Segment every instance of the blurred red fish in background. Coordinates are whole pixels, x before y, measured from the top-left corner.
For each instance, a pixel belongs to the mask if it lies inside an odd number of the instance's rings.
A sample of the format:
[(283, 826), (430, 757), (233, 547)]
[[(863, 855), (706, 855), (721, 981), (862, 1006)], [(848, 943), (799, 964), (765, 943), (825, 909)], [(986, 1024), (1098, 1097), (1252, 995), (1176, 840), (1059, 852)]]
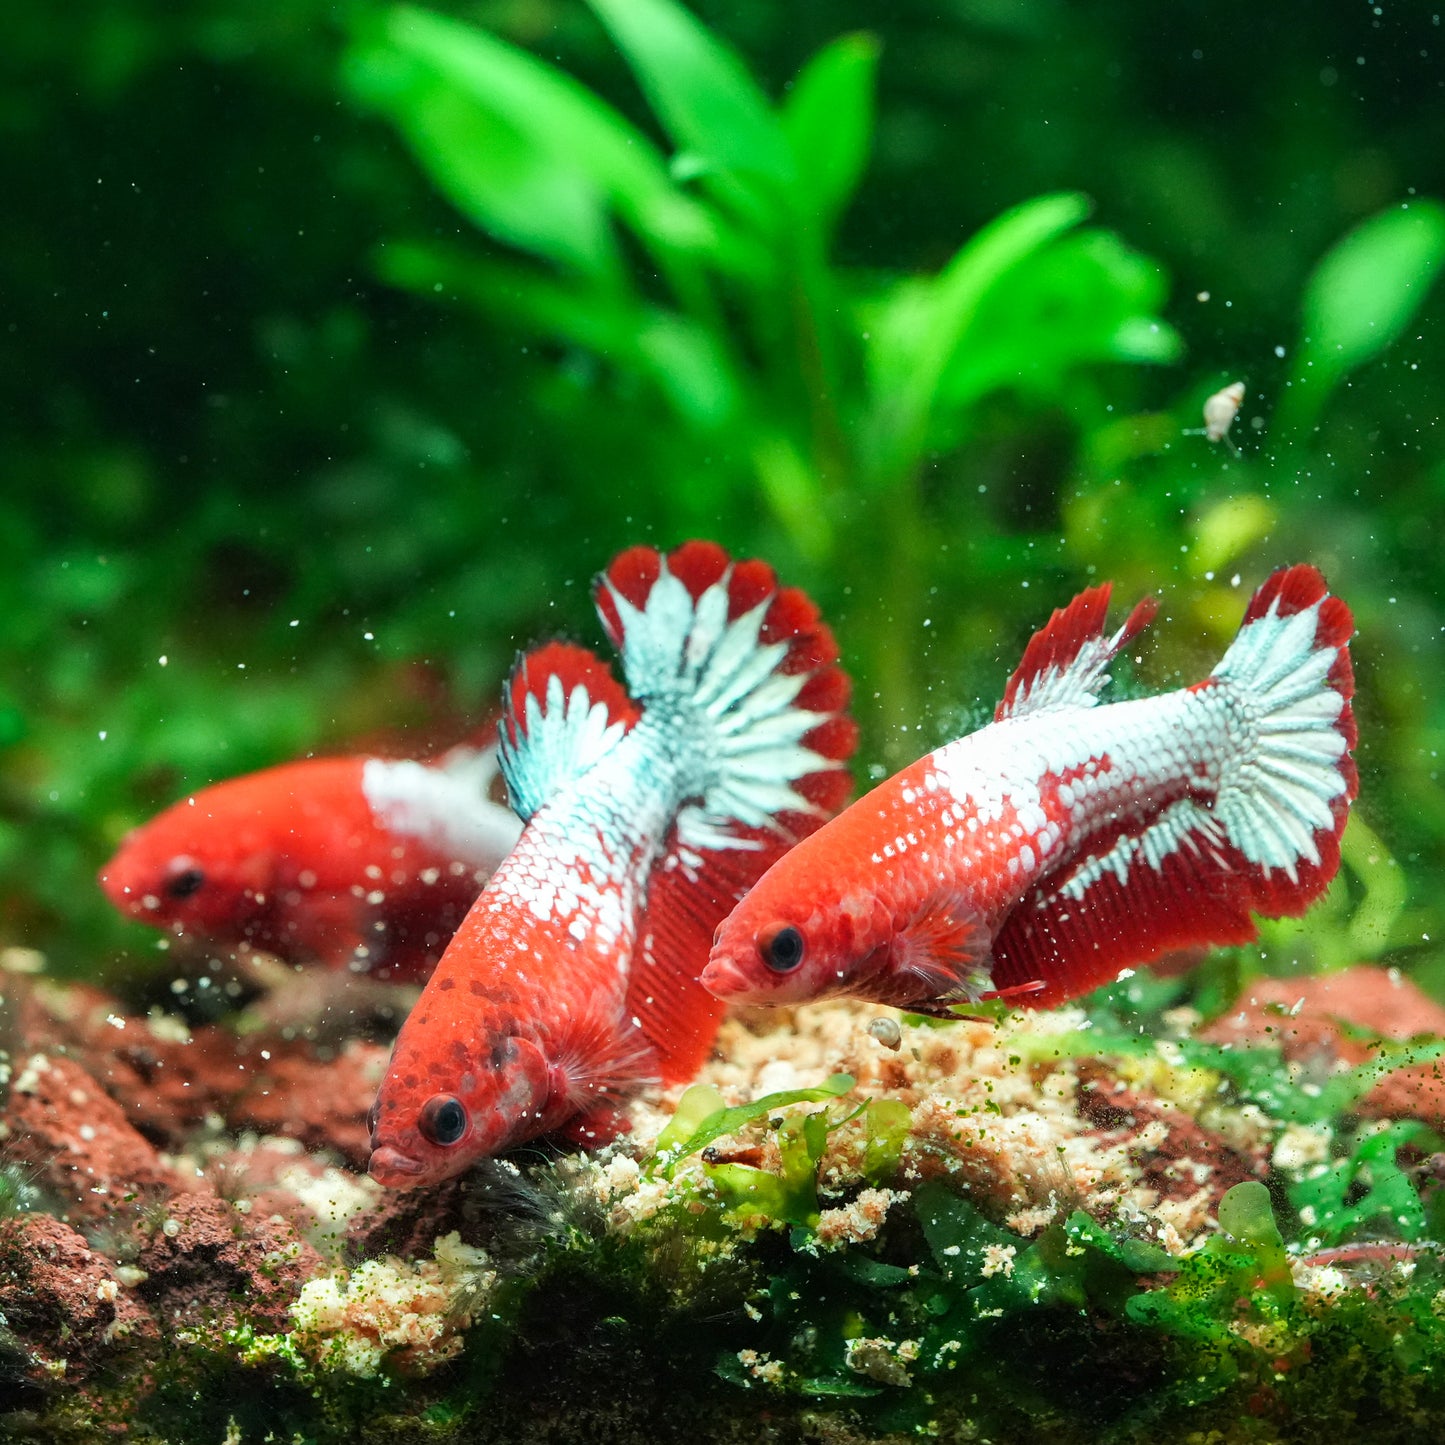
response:
[(115, 907), (132, 918), (213, 947), (260, 949), (293, 964), (316, 963), (401, 982), (427, 977), (479, 891), (519, 837), (521, 821), (491, 794), (498, 772), (494, 729), (485, 738), (424, 762), (368, 756), (305, 759), (202, 788), (131, 832), (98, 877)]
[(645, 1084), (689, 1079), (710, 1051), (723, 1007), (697, 984), (715, 926), (770, 863), (841, 807), (852, 787), (845, 763), (856, 747), (857, 728), (845, 712), (851, 689), (831, 633), (801, 590), (780, 587), (771, 568), (757, 560), (734, 562), (713, 543), (690, 542), (665, 557), (647, 546), (620, 554), (596, 584), (597, 611), (622, 660), (626, 690), (597, 656), (573, 644), (550, 643), (520, 661), (508, 686), (501, 759), (511, 801), (528, 823), (521, 840), (477, 901), (403, 1027), (372, 1113), (371, 1176), (396, 1188), (435, 1182), (522, 1141), (561, 1129), (593, 1142), (616, 1131), (621, 1106)]
[(1140, 603), (1116, 633), (1104, 633), (1109, 586), (1086, 590), (1033, 637), (990, 725), (933, 752), (874, 789), (772, 867), (721, 927), (702, 982), (727, 1001), (779, 1004), (846, 995), (929, 1013), (999, 995), (1043, 1006), (1065, 1001), (1173, 950), (1248, 941), (1256, 935), (1251, 915), (1299, 916), (1325, 888), (1339, 867), (1339, 838), (1357, 788), (1349, 610), (1313, 567), (1302, 565), (1275, 572), (1252, 598), (1237, 637), (1208, 679), (1164, 695), (1096, 706), (1110, 660), (1151, 620), (1153, 600)]

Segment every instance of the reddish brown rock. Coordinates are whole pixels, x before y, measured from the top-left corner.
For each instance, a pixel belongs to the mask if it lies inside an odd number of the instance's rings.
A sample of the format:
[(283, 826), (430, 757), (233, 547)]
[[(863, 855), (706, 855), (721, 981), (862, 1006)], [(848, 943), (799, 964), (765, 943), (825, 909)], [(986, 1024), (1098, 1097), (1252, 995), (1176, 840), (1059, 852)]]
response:
[(98, 1221), (149, 1192), (171, 1193), (184, 1186), (178, 1175), (161, 1161), (152, 1145), (135, 1130), (117, 1105), (78, 1062), (58, 1054), (32, 1053), (17, 1058), (2, 1114), (6, 1156), (32, 1167), (42, 1187), (61, 1201), (67, 1219)]
[(216, 1025), (187, 1030), (176, 1019), (154, 1024), (148, 1019), (124, 1015), (117, 1001), (95, 990), (79, 990), (75, 997), (37, 989), (26, 1005), (24, 1035), (29, 1045), (38, 1037), (85, 1061), (90, 1073), (122, 1107), (132, 1126), (168, 1151), (183, 1148), (201, 1127), (218, 1119), (231, 1129), (284, 1135), (312, 1149), (329, 1148), (361, 1167), (370, 1153), (365, 1118), (390, 1052), (386, 1045), (354, 1040), (337, 1049), (274, 1033), (239, 1036)]
[(391, 1050), (387, 1046), (355, 1041), (345, 1046), (334, 1058), (324, 1062), (301, 1054), (272, 1052), (272, 1058), (254, 1064), (247, 1088), (232, 1102), (228, 1116), (231, 1127), (294, 1138), (309, 1149), (326, 1148), (336, 1151), (358, 1168), (364, 1168), (371, 1152), (366, 1117)]
[(288, 1310), (306, 1280), (327, 1271), (319, 1254), (285, 1220), (242, 1215), (211, 1193), (177, 1194), (166, 1203), (163, 1217), (152, 1218), (136, 1263), (149, 1276), (137, 1290), (168, 1325), (226, 1327), (244, 1321), (271, 1332), (288, 1328)]
[(111, 1262), (90, 1247), (79, 1232), (50, 1216), (36, 1213), (0, 1221), (0, 1309), (9, 1329), (26, 1343), (36, 1380), (78, 1381), (113, 1353), (157, 1338), (160, 1330), (148, 1309), (117, 1278)]
[(1185, 1111), (1134, 1092), (1105, 1067), (1092, 1061), (1082, 1061), (1079, 1068), (1078, 1109), (1104, 1143), (1112, 1145), (1125, 1142), (1153, 1123), (1162, 1123), (1168, 1131), (1163, 1141), (1150, 1148), (1139, 1146), (1130, 1151), (1130, 1157), (1141, 1170), (1144, 1182), (1157, 1191), (1162, 1199), (1188, 1199), (1207, 1187), (1216, 1211), (1218, 1200), (1231, 1186), (1266, 1175), (1269, 1166), (1268, 1151), (1262, 1147), (1254, 1152), (1237, 1151), (1220, 1136), (1204, 1128)]
[[(1424, 1034), (1445, 1035), (1445, 1009), (1396, 971), (1360, 965), (1336, 974), (1285, 979), (1260, 979), (1250, 985), (1232, 1009), (1200, 1033), (1207, 1042), (1242, 1044), (1270, 1043), (1280, 1048), (1288, 1060), (1323, 1068), (1359, 1065), (1380, 1052), (1376, 1040), (1402, 1041)], [(1445, 1128), (1445, 1063), (1436, 1062), (1386, 1073), (1359, 1105), (1359, 1112), (1372, 1117), (1418, 1118)]]
[(468, 1192), (476, 1187), (465, 1176), (420, 1189), (388, 1192), (371, 1208), (350, 1219), (345, 1236), (350, 1253), (357, 1258), (369, 1258), (392, 1253), (408, 1259), (428, 1256), (436, 1239), (456, 1229), (467, 1243), (479, 1243), (474, 1217), (469, 1219)]

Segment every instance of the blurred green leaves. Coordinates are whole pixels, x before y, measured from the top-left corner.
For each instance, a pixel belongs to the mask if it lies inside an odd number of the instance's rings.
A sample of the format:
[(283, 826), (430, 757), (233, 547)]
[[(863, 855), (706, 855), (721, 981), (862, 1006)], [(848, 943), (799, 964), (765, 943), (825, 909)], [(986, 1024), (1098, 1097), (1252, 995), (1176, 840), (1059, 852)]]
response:
[(1306, 286), (1302, 307), (1302, 338), (1290, 391), (1281, 409), (1283, 422), (1302, 428), (1315, 424), (1335, 387), (1351, 371), (1380, 355), (1399, 338), (1423, 303), (1445, 255), (1445, 206), (1431, 200), (1417, 200), (1369, 218), (1331, 249), (1318, 265)]
[[(191, 785), (390, 727), (457, 723), (486, 706), (514, 649), (561, 627), (592, 637), (582, 582), (616, 546), (702, 534), (770, 560), (819, 600), (854, 675), (869, 764), (894, 766), (976, 718), (1032, 627), (1088, 577), (1115, 579), (1117, 596), (1160, 590), (1178, 621), (1144, 655), (1143, 686), (1191, 679), (1232, 635), (1246, 588), (1280, 560), (1309, 556), (1356, 609), (1363, 742), (1361, 810), (1389, 852), (1347, 857), (1341, 885), (1303, 930), (1273, 924), (1244, 968), (1334, 965), (1366, 951), (1441, 970), (1441, 907), (1425, 883), (1445, 866), (1445, 698), (1435, 521), (1445, 503), (1445, 452), (1431, 402), (1441, 367), (1438, 202), (1393, 198), (1428, 170), (1445, 130), (1414, 48), (1382, 47), (1351, 85), (1324, 89), (1300, 57), (1354, 47), (1358, 18), (1341, 5), (1270, 16), (1279, 44), (1194, 60), (1188, 16), (1162, 10), (1146, 37), (1122, 2), (1008, 20), (988, 7), (729, 7), (546, 0), (408, 8), (289, 3), (263, 11), (220, 0), (201, 14), (116, 1), (102, 26), (23, 0), (15, 16), (3, 170), (14, 219), (1, 262), (12, 343), (0, 419), (7, 455), (0, 835), (8, 936), (81, 968), (126, 938), (93, 887), (93, 873), (125, 828)], [(1237, 378), (1249, 387), (1234, 456), (1193, 436), (1204, 396)], [(1222, 97), (1208, 127), (1175, 97)], [(1170, 302), (1164, 269), (1129, 243), (1144, 239), (1182, 282)], [(1021, 215), (1017, 252), (984, 254)], [(1189, 373), (1165, 371), (1184, 335)]]
[(872, 139), (875, 77), (880, 49), (877, 41), (867, 33), (841, 37), (818, 52), (805, 66), (793, 84), (782, 113), (782, 122), (794, 164), (795, 204), (804, 216), (812, 217), (824, 241), (862, 179)]
[[(870, 144), (877, 45), (868, 35), (844, 36), (806, 64), (783, 108), (775, 111), (736, 56), (672, 0), (592, 5), (632, 67), (675, 149), (667, 160), (621, 115), (561, 72), (472, 27), (406, 6), (362, 26), (345, 68), (353, 93), (391, 118), (446, 196), (493, 238), (531, 256), (539, 270), (460, 248), (396, 242), (380, 253), (385, 276), (418, 291), (452, 295), (543, 334), (596, 352), (660, 389), (683, 425), (711, 431), (728, 424), (760, 475), (776, 478), (780, 440), (801, 466), (789, 483), (761, 488), (801, 551), (818, 550), (802, 518), (809, 504), (858, 484), (892, 490), (912, 479), (926, 451), (974, 405), (1001, 387), (1053, 393), (1074, 367), (1105, 361), (1161, 362), (1177, 354), (1177, 338), (1154, 314), (1163, 297), (1159, 272), (1109, 233), (1085, 233), (1054, 246), (1085, 218), (1088, 203), (1076, 194), (1046, 197), (1013, 209), (962, 247), (937, 275), (876, 280), (828, 265), (827, 237), (861, 179)], [(625, 261), (615, 229), (625, 226), (656, 264), (655, 273)]]
[[(359, 27), (345, 70), (353, 94), (389, 117), (444, 195), (506, 251), (399, 236), (378, 253), (382, 275), (421, 294), (462, 300), (487, 315), (605, 361), (618, 402), (644, 410), (648, 394), (664, 401), (680, 436), (700, 436), (734, 462), (688, 477), (689, 516), (747, 506), (746, 477), (789, 550), (835, 578), (881, 564), (889, 578), (866, 635), (883, 686), (879, 712), (902, 720), (916, 715), (919, 698), (889, 639), (916, 620), (929, 504), (918, 484), (929, 455), (967, 439), (980, 408), (1001, 392), (1040, 408), (1058, 405), (1081, 370), (1103, 364), (1156, 364), (1174, 359), (1180, 342), (1158, 313), (1165, 294), (1160, 270), (1110, 232), (1080, 230), (1089, 203), (1074, 193), (1019, 204), (966, 242), (932, 275), (859, 272), (831, 260), (832, 237), (863, 176), (871, 143), (878, 44), (866, 34), (840, 37), (807, 61), (782, 106), (772, 104), (735, 53), (673, 0), (590, 0), (673, 146), (666, 157), (624, 116), (561, 72), (478, 30), (407, 6)], [(684, 510), (662, 492), (659, 521)]]

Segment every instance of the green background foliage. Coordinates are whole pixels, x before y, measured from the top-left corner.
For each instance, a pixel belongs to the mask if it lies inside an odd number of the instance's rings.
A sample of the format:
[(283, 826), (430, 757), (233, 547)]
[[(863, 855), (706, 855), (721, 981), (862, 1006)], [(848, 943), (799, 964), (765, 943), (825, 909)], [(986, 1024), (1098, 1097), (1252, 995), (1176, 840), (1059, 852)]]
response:
[[(452, 738), (491, 707), (514, 650), (556, 630), (594, 638), (585, 583), (619, 546), (702, 534), (769, 559), (822, 603), (857, 680), (864, 778), (897, 765), (983, 715), (1032, 627), (1091, 578), (1165, 598), (1134, 680), (1151, 688), (1200, 675), (1229, 640), (1249, 588), (1279, 561), (1314, 559), (1357, 612), (1363, 794), (1341, 884), (1310, 921), (1273, 926), (1236, 967), (1289, 970), (1382, 956), (1445, 984), (1437, 875), (1445, 855), (1438, 522), (1445, 490), (1438, 398), (1445, 343), (1433, 273), (1445, 248), (1440, 26), (1427, 9), (1349, 5), (1158, 7), (1003, 0), (888, 5), (502, 0), (437, 8), (88, 3), (65, 13), (23, 0), (13, 14), (0, 105), (5, 196), (0, 606), (0, 942), (38, 946), (69, 971), (154, 955), (154, 939), (113, 919), (90, 880), (125, 828), (190, 787), (288, 757), (388, 734), (422, 747)], [(1241, 377), (1240, 456), (1188, 434), (1207, 395)]]

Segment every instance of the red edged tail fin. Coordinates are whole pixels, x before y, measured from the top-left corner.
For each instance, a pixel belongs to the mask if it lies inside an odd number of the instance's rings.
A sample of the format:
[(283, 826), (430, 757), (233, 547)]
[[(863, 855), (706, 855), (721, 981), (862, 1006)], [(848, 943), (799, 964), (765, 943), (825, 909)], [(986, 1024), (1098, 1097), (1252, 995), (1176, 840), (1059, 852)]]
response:
[(1351, 702), (1354, 684), (1348, 648), (1354, 625), (1349, 607), (1330, 593), (1318, 569), (1303, 564), (1275, 571), (1254, 594), (1237, 637), (1209, 678), (1194, 691), (1206, 699), (1213, 688), (1223, 688), (1250, 731), (1246, 748), (1225, 771), (1212, 809), (1231, 843), (1252, 866), (1251, 891), (1254, 910), (1270, 916), (1297, 915), (1323, 891), (1339, 866), (1339, 842), (1350, 805), (1358, 793), (1358, 770), (1351, 754), (1359, 736)]
[(526, 820), (556, 791), (588, 770), (636, 721), (640, 712), (603, 661), (586, 649), (570, 643), (551, 642), (518, 659), (504, 692), (504, 712), (498, 728), (500, 761), (512, 808)]
[(661, 1055), (668, 1081), (690, 1077), (709, 1050), (723, 1008), (698, 982), (717, 926), (756, 879), (793, 843), (838, 811), (852, 790), (845, 764), (857, 745), (857, 727), (847, 713), (851, 682), (837, 663), (837, 644), (814, 604), (800, 589), (780, 586), (772, 568), (760, 560), (734, 561), (716, 544), (694, 540), (663, 556), (646, 547), (622, 553), (597, 582), (597, 606), (607, 632), (619, 649), (630, 693), (668, 726), (658, 731), (678, 779), (678, 814), (663, 855), (652, 873), (627, 1005)]
[(837, 809), (850, 793), (850, 783), (843, 766), (856, 746), (856, 727), (846, 713), (851, 683), (837, 663), (837, 644), (812, 601), (800, 589), (779, 586), (774, 569), (759, 560), (733, 561), (714, 543), (693, 540), (665, 556), (640, 546), (620, 554), (597, 582), (596, 601), (604, 626), (621, 653), (629, 693), (647, 708), (677, 720), (671, 741), (683, 799), (678, 842), (689, 848), (735, 847), (738, 828), (772, 829), (795, 839)]
[(1158, 605), (1153, 597), (1142, 598), (1116, 633), (1106, 637), (1105, 626), (1112, 584), (1105, 583), (1079, 593), (1067, 607), (1056, 610), (1044, 627), (1033, 635), (1017, 668), (1008, 680), (994, 720), (1024, 716), (1063, 706), (1092, 706), (1108, 679), (1105, 669), (1114, 656), (1143, 630), (1154, 616)]

